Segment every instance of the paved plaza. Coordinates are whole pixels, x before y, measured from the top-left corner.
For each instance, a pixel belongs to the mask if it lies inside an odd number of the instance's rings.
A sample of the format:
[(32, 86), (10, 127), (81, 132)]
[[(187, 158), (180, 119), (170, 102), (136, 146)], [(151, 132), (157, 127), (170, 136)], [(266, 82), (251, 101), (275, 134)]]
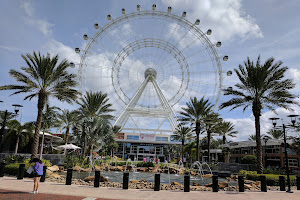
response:
[(288, 194), (285, 192), (278, 191), (258, 192), (246, 192), (242, 193), (234, 192), (218, 192), (218, 193), (198, 191), (193, 191), (186, 193), (182, 191), (161, 191), (155, 192), (151, 190), (141, 190), (133, 189), (125, 190), (118, 188), (113, 188), (105, 187), (95, 188), (90, 186), (76, 185), (72, 185), (68, 186), (61, 183), (49, 182), (40, 183), (39, 194), (29, 194), (28, 192), (32, 191), (33, 183), (33, 179), (28, 179), (18, 180), (14, 177), (2, 177), (0, 180), (0, 199), (11, 199), (9, 200), (18, 199), (65, 199), (63, 200), (72, 199), (76, 200), (81, 199), (92, 200), (97, 199), (101, 200), (108, 199), (134, 199), (138, 200), (149, 199), (157, 200), (164, 199), (181, 200), (185, 199), (192, 200), (200, 200), (198, 199), (209, 200), (248, 200), (252, 199), (259, 200), (300, 200), (300, 191), (294, 190), (294, 194)]

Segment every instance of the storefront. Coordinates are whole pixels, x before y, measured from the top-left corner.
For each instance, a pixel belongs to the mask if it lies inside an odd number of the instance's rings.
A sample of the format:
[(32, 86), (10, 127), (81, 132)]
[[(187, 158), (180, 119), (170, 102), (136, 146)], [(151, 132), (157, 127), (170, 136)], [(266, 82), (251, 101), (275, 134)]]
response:
[(116, 140), (119, 146), (117, 151), (116, 156), (126, 159), (130, 158), (132, 160), (137, 160), (141, 161), (145, 158), (147, 160), (159, 158), (161, 163), (170, 158), (168, 147), (172, 144), (177, 145), (181, 145), (181, 141), (175, 141), (172, 135), (164, 134), (146, 134), (140, 133), (142, 134), (132, 133), (119, 133)]

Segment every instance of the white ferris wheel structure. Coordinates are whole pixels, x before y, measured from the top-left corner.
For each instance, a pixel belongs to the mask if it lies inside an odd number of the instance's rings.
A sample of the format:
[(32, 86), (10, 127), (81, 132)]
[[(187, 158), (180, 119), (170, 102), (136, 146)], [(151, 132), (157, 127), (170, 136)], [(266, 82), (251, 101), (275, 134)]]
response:
[[(173, 132), (178, 124), (176, 113), (191, 97), (207, 96), (216, 107), (221, 95), (223, 76), (221, 61), (228, 61), (228, 55), (219, 56), (215, 47), (221, 47), (221, 41), (212, 42), (209, 37), (212, 33), (211, 28), (204, 32), (199, 28), (200, 24), (199, 18), (192, 22), (186, 19), (187, 14), (185, 11), (178, 15), (172, 13), (172, 8), (168, 7), (166, 12), (157, 10), (154, 3), (152, 9), (143, 11), (139, 4), (135, 11), (127, 14), (124, 8), (120, 10), (122, 15), (114, 19), (109, 13), (107, 17), (108, 22), (102, 27), (96, 22), (93, 27), (96, 31), (93, 36), (83, 35), (85, 42), (82, 48), (75, 48), (76, 53), (81, 53), (80, 58), (78, 75), (82, 91), (101, 91), (107, 93), (114, 107), (116, 118), (114, 125), (120, 126), (123, 132), (156, 133)], [(228, 71), (226, 75), (231, 75), (232, 71)]]

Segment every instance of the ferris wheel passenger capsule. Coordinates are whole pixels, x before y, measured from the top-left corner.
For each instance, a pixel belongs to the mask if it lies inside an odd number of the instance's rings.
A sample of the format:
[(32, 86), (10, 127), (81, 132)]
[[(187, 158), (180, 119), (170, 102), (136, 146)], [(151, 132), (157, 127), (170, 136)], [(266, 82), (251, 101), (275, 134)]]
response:
[(139, 5), (137, 5), (137, 11), (140, 11), (141, 10), (141, 6)]
[(125, 8), (122, 8), (122, 14), (127, 14), (125, 12)]
[(84, 34), (83, 37), (84, 40), (88, 40), (88, 35), (86, 34)]
[(186, 17), (186, 13), (185, 11), (182, 13), (182, 17)]
[(169, 6), (168, 9), (168, 13), (171, 13), (172, 7)]
[(211, 35), (212, 31), (213, 30), (209, 29), (207, 31), (207, 35)]
[(94, 26), (95, 29), (98, 29), (99, 28), (99, 24), (97, 23), (95, 23)]
[(75, 48), (75, 52), (78, 53), (80, 53), (80, 49), (79, 48)]
[(232, 87), (228, 87), (228, 90), (232, 91), (234, 89)]
[(195, 22), (195, 25), (199, 25), (200, 24), (200, 20), (198, 18)]
[(231, 76), (232, 75), (232, 71), (228, 71), (227, 74), (227, 76)]
[(108, 14), (107, 17), (108, 20), (112, 20), (112, 18), (110, 14)]
[(70, 62), (70, 67), (74, 68), (75, 66), (76, 65), (72, 62)]
[(152, 7), (153, 12), (156, 8), (156, 4), (153, 4)]
[(228, 56), (226, 54), (223, 58), (223, 61), (227, 61), (228, 60)]
[(221, 41), (217, 42), (216, 47), (221, 47), (221, 42), (219, 42)]

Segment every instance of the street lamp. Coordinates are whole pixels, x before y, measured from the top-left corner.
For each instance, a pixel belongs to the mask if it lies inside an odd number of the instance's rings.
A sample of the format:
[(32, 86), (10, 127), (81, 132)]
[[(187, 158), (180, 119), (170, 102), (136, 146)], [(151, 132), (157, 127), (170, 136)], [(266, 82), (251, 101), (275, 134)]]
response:
[(294, 192), (291, 189), (290, 178), (289, 174), (289, 170), (287, 149), (286, 138), (286, 128), (291, 128), (295, 127), (296, 119), (299, 115), (289, 115), (287, 116), (291, 118), (291, 123), (293, 124), (286, 124), (288, 125), (282, 124), (282, 126), (276, 126), (276, 121), (280, 118), (273, 117), (275, 118), (270, 118), (271, 121), (272, 119), (272, 123), (274, 127), (274, 129), (277, 128), (281, 128), (283, 129), (284, 139), (285, 158), (285, 165), (287, 176), (288, 190), (285, 192), (292, 193)]
[(268, 143), (269, 137), (268, 136), (264, 136), (263, 138), (265, 145), (265, 149), (264, 147), (265, 153), (265, 167), (267, 167), (267, 159), (266, 146), (267, 141)]
[[(3, 136), (6, 124), (7, 117), (8, 113), (7, 109), (4, 114), (3, 121), (2, 120), (2, 125), (0, 133), (0, 153), (2, 150), (2, 136)], [(0, 100), (0, 104), (1, 103), (4, 101)]]

